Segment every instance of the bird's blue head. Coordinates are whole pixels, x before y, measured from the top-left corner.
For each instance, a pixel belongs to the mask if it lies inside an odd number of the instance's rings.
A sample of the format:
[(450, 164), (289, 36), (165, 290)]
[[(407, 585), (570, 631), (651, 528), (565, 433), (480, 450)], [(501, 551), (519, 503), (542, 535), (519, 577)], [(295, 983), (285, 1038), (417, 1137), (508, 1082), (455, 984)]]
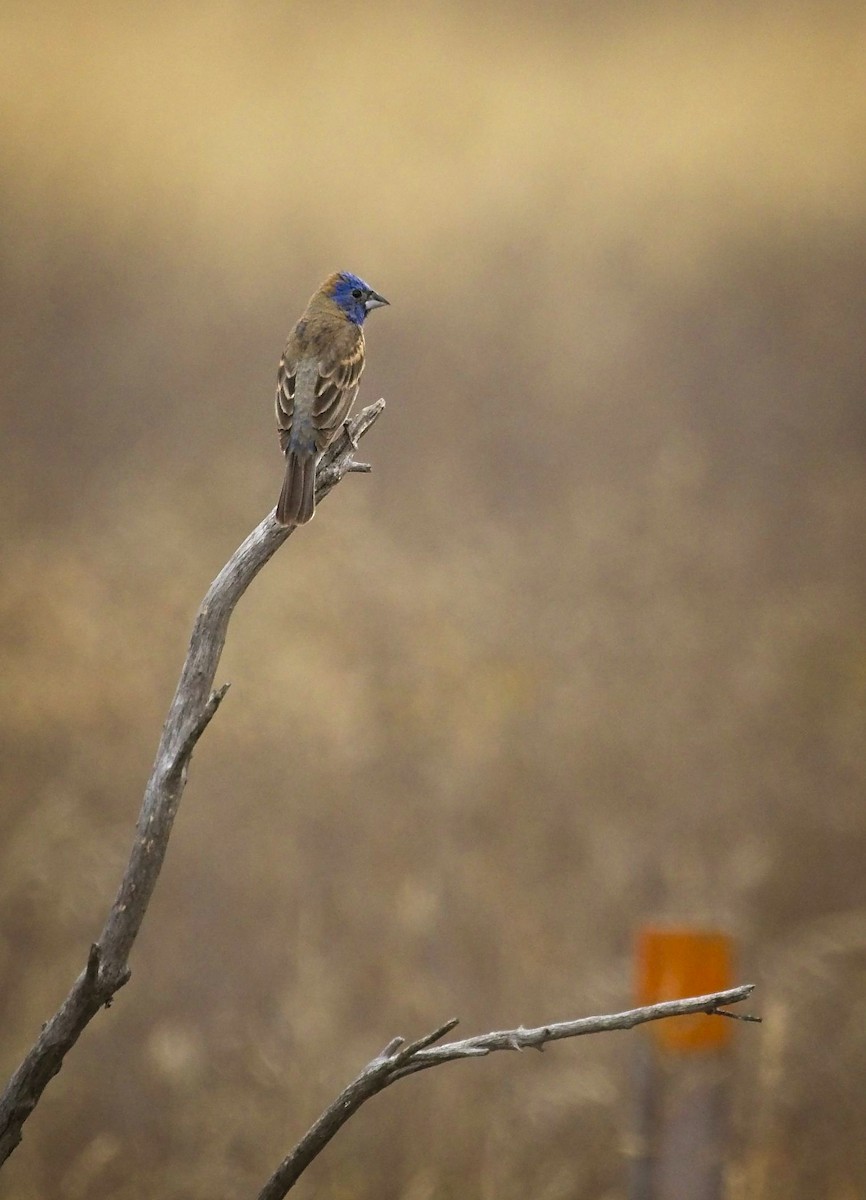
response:
[(360, 326), (369, 312), (375, 308), (388, 305), (388, 301), (376, 292), (365, 282), (357, 276), (348, 272), (339, 272), (328, 281), (328, 293), (351, 321)]

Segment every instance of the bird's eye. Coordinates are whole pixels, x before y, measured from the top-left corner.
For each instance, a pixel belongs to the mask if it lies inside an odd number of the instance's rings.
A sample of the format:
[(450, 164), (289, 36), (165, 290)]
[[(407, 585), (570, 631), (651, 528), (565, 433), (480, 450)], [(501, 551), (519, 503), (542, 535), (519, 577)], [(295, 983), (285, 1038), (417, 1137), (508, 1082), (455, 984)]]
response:
[(363, 296), (363, 291), (359, 288), (354, 288), (352, 291), (352, 296), (357, 299), (361, 299)]

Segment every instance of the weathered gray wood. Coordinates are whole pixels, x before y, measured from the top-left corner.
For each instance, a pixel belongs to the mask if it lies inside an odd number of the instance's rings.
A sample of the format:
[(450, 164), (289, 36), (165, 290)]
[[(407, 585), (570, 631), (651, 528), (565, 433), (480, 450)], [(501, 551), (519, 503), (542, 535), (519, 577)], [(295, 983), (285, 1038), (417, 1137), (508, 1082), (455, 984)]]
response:
[[(247, 587), (294, 530), (278, 525), (271, 514), (246, 538), (211, 585), (196, 617), (186, 658), (162, 734), (145, 795), (127, 868), (98, 942), (91, 947), (86, 966), (56, 1013), (47, 1023), (0, 1097), (0, 1166), (21, 1141), (23, 1125), (87, 1024), (130, 978), (128, 959), (155, 887), (185, 783), (192, 751), (224, 698), (226, 686), (212, 690), (231, 615)], [(457, 1024), (455, 1019), (411, 1043), (395, 1037), (324, 1112), (270, 1178), (260, 1194), (260, 1200), (280, 1200), (341, 1127), (365, 1101), (401, 1077), (447, 1062), (482, 1057), (496, 1050), (542, 1049), (547, 1042), (610, 1030), (627, 1029), (648, 1021), (698, 1012), (734, 1017), (722, 1007), (743, 1000), (753, 991), (752, 984), (723, 992), (661, 1004), (617, 1014), (489, 1033), (442, 1045), (434, 1045)], [(327, 453), (317, 473), (318, 502), (349, 472), (370, 470), (352, 457), (358, 441), (382, 412), (384, 400), (361, 411)]]
[[(226, 694), (227, 686), (212, 690), (231, 615), (247, 587), (294, 530), (277, 524), (272, 512), (253, 530), (222, 569), (207, 592), (196, 618), (186, 657), (146, 787), (132, 850), (117, 894), (97, 944), (92, 945), (86, 966), (7, 1084), (0, 1100), (0, 1166), (21, 1141), (22, 1127), (84, 1028), (130, 978), (128, 959), (158, 879), (185, 784), (192, 751)], [(352, 458), (359, 440), (385, 409), (381, 399), (355, 415), (324, 457), (317, 474), (317, 501), (321, 500), (347, 473), (371, 469)]]
[(283, 1200), (305, 1170), (361, 1105), (395, 1081), (409, 1075), (444, 1063), (485, 1056), (497, 1050), (543, 1049), (548, 1042), (602, 1032), (628, 1029), (647, 1022), (695, 1013), (733, 1017), (748, 1021), (759, 1021), (757, 1017), (723, 1011), (726, 1005), (742, 1002), (753, 992), (754, 986), (749, 984), (704, 996), (664, 1002), (615, 1014), (589, 1017), (535, 1027), (492, 1032), (438, 1046), (433, 1044), (457, 1025), (456, 1018), (413, 1043), (405, 1044), (403, 1038), (395, 1038), (362, 1070), (321, 1115), (275, 1171), (259, 1194), (258, 1200)]

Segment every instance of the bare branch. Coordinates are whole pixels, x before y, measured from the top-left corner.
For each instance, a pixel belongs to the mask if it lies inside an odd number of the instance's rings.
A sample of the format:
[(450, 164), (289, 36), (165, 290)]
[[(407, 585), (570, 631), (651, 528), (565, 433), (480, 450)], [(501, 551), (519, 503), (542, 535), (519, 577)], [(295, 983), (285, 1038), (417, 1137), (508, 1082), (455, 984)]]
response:
[[(92, 945), (86, 967), (53, 1017), (48, 1021), (0, 1097), (0, 1165), (22, 1140), (22, 1126), (86, 1025), (129, 979), (128, 959), (158, 879), (194, 749), (225, 695), (227, 685), (211, 690), (232, 613), (250, 583), (294, 530), (278, 525), (272, 512), (255, 528), (227, 562), (208, 590), (195, 620), (188, 651), (146, 788), (131, 854), (116, 897), (97, 944)], [(381, 400), (357, 413), (326, 453), (317, 475), (318, 502), (348, 473), (364, 468), (352, 459), (359, 440), (382, 413), (385, 403)]]
[[(382, 1052), (365, 1067), (328, 1107), (280, 1165), (260, 1192), (257, 1200), (282, 1200), (306, 1168), (364, 1102), (398, 1079), (443, 1063), (486, 1056), (496, 1050), (542, 1049), (547, 1042), (607, 1031), (630, 1029), (637, 1025), (666, 1018), (694, 1014), (736, 1016), (725, 1011), (727, 1005), (743, 1002), (752, 992), (755, 986), (750, 984), (703, 996), (664, 1002), (619, 1013), (554, 1023), (534, 1028), (519, 1028), (479, 1035), (438, 1046), (433, 1044), (457, 1025), (457, 1019), (452, 1019), (429, 1034), (409, 1043), (398, 1037), (391, 1040)], [(755, 1016), (742, 1019), (760, 1021)]]

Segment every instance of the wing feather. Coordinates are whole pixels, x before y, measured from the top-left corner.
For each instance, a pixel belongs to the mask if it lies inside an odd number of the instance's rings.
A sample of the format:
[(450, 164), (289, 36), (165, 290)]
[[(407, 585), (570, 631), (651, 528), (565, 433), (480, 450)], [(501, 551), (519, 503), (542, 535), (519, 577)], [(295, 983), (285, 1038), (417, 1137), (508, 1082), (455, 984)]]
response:
[(345, 339), (316, 358), (304, 352), (295, 331), (290, 339), (279, 365), (276, 394), (276, 413), (281, 449), (297, 452), (300, 446), (309, 446), (308, 454), (315, 448), (321, 454), (327, 447), (348, 415), (357, 395), (360, 377), (364, 364), (364, 342), (362, 334), (347, 350)]
[(289, 428), (294, 410), (296, 381), (296, 366), (288, 363), (285, 356), (281, 359), (278, 371), (276, 395), (276, 416), (279, 429)]
[(364, 364), (364, 340), (360, 340), (346, 357), (330, 361), (320, 360), (316, 394), (312, 408), (312, 416), (317, 435), (316, 439), (320, 449), (324, 449), (332, 439), (335, 432), (347, 417), (357, 395), (360, 377)]

